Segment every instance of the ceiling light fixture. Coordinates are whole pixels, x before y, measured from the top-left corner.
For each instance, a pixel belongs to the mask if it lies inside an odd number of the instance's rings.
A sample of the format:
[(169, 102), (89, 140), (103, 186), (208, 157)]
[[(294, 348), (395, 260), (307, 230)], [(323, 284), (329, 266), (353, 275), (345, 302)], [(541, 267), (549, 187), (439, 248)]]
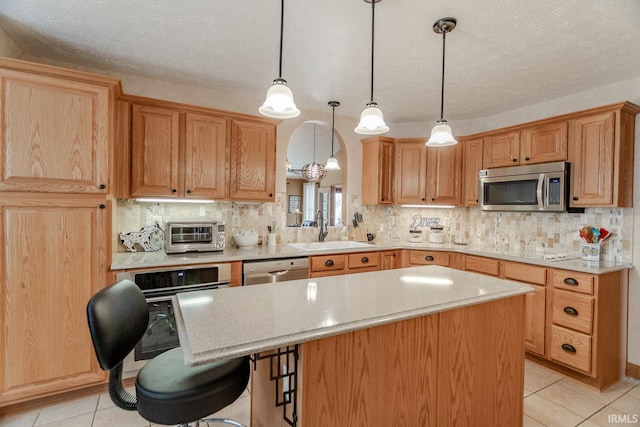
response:
[(426, 143), (427, 146), (438, 147), (442, 147), (457, 144), (457, 141), (452, 134), (451, 128), (448, 126), (447, 121), (443, 119), (444, 97), (445, 58), (445, 49), (446, 33), (450, 32), (456, 27), (457, 21), (455, 18), (448, 17), (446, 18), (442, 18), (435, 22), (433, 26), (433, 31), (438, 34), (442, 34), (443, 38), (442, 69), (441, 101), (440, 118), (432, 130), (430, 138)]
[(375, 13), (375, 4), (383, 0), (363, 0), (367, 3), (371, 3), (372, 7), (372, 22), (371, 45), (371, 73), (370, 102), (366, 104), (365, 108), (361, 115), (360, 121), (357, 127), (355, 128), (355, 132), (360, 134), (371, 135), (381, 134), (387, 132), (389, 128), (384, 121), (383, 115), (376, 102), (373, 101), (374, 77), (374, 35)]
[(338, 101), (331, 101), (327, 104), (332, 107), (332, 119), (331, 142), (331, 154), (327, 161), (325, 165), (325, 170), (340, 170), (339, 164), (334, 154), (334, 145), (335, 123), (335, 108), (341, 105)]
[(314, 147), (313, 154), (313, 163), (307, 164), (302, 168), (301, 173), (304, 179), (310, 182), (317, 182), (322, 180), (326, 176), (327, 172), (324, 165), (315, 162), (315, 154), (316, 140), (315, 136), (316, 132), (316, 123), (314, 123), (313, 142)]
[(259, 108), (259, 112), (264, 115), (269, 117), (283, 119), (293, 118), (299, 116), (300, 112), (294, 103), (292, 91), (288, 88), (286, 80), (282, 78), (282, 61), (283, 39), (284, 13), (284, 0), (281, 0), (281, 15), (280, 38), (279, 69), (279, 77), (274, 80), (272, 85), (269, 89), (264, 104)]

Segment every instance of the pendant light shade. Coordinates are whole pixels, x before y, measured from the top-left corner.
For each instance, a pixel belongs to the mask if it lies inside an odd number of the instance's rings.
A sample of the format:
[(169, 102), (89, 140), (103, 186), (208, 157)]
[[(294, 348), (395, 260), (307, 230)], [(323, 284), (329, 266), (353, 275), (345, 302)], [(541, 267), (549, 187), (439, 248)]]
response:
[(283, 39), (284, 17), (284, 0), (281, 0), (281, 14), (280, 37), (279, 62), (279, 71), (278, 78), (274, 79), (272, 86), (268, 90), (264, 104), (259, 108), (259, 112), (264, 115), (269, 117), (281, 119), (293, 118), (299, 116), (300, 112), (294, 102), (292, 92), (287, 85), (286, 80), (282, 78), (282, 61)]
[(312, 163), (307, 164), (303, 166), (301, 170), (301, 174), (306, 181), (310, 182), (317, 182), (321, 180), (326, 177), (327, 172), (325, 166), (321, 164), (315, 163), (315, 147), (316, 143), (315, 139), (316, 129), (316, 125), (314, 122), (313, 141), (313, 147), (314, 145), (313, 154), (314, 158)]
[(433, 31), (438, 34), (442, 34), (443, 36), (442, 74), (441, 95), (441, 100), (440, 119), (436, 122), (436, 126), (432, 129), (430, 137), (426, 144), (427, 146), (438, 147), (448, 146), (457, 144), (457, 140), (453, 136), (451, 129), (447, 122), (443, 117), (444, 101), (444, 88), (445, 66), (445, 51), (446, 33), (451, 32), (456, 26), (457, 22), (455, 18), (448, 17), (438, 20), (433, 26)]
[(325, 165), (325, 170), (340, 170), (339, 164), (334, 154), (334, 145), (335, 123), (335, 108), (341, 104), (337, 101), (331, 101), (328, 103), (332, 108), (332, 118), (331, 141), (331, 154), (327, 161)]
[(375, 4), (383, 0), (363, 0), (367, 3), (371, 3), (372, 7), (372, 22), (371, 45), (371, 73), (370, 102), (366, 104), (359, 123), (355, 130), (356, 133), (368, 135), (372, 135), (381, 134), (387, 132), (389, 128), (384, 121), (382, 112), (379, 108), (377, 103), (373, 101), (374, 77), (374, 56), (375, 12)]

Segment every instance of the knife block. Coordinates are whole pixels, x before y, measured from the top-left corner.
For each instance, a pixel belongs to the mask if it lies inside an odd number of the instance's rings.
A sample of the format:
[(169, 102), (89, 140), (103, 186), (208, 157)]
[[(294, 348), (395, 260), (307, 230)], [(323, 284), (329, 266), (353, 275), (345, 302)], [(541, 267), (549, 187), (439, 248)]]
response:
[(365, 229), (361, 226), (357, 227), (354, 227), (350, 230), (349, 235), (349, 240), (352, 241), (367, 242), (367, 238)]

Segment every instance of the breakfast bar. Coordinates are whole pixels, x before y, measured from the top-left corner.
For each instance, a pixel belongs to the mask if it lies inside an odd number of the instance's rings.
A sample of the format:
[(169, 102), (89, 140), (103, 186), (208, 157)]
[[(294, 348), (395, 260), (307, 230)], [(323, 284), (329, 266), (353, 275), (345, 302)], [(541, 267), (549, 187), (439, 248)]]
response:
[[(193, 292), (177, 294), (175, 308), (176, 322), (186, 365), (195, 365), (232, 357), (252, 355), (256, 369), (252, 377), (252, 426), (403, 425), (442, 426), (465, 425), (522, 425), (524, 361), (524, 295), (532, 290), (524, 284), (438, 266), (428, 266), (276, 283), (268, 285)], [(294, 362), (297, 375), (271, 381), (269, 371), (291, 372)], [(293, 347), (294, 358), (269, 357), (275, 349), (284, 352)], [(291, 405), (276, 409), (274, 402), (295, 398), (294, 414)]]

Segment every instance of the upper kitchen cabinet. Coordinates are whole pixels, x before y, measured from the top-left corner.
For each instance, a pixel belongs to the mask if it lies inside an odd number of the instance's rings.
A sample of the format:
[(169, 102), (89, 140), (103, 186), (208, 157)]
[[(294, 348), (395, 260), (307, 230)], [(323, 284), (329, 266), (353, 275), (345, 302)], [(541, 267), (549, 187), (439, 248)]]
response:
[(483, 166), (483, 138), (476, 138), (467, 140), (460, 139), (459, 142), (463, 147), (463, 202), (464, 206), (477, 206), (479, 203), (479, 173)]
[(134, 104), (132, 110), (132, 119), (131, 196), (136, 197), (147, 196), (216, 199), (225, 199), (227, 195), (227, 118), (217, 116), (193, 113), (155, 106)]
[(275, 180), (276, 122), (247, 115), (140, 97), (126, 96), (117, 106), (118, 115), (117, 142), (119, 149), (116, 154), (121, 172), (115, 175), (120, 178), (116, 183), (116, 198), (140, 197), (189, 198), (200, 199), (274, 201)]
[(121, 92), (118, 80), (100, 76), (20, 61), (2, 58), (0, 62), (0, 115), (2, 122), (0, 126), (0, 191), (85, 193), (106, 194), (110, 192), (110, 157), (115, 126), (115, 95)]
[(382, 136), (364, 139), (361, 141), (362, 145), (363, 160), (362, 171), (362, 203), (365, 205), (388, 204), (394, 203), (393, 187), (394, 175), (394, 139)]
[(232, 120), (231, 130), (229, 196), (232, 200), (241, 200), (275, 202), (276, 146), (276, 127), (270, 124), (244, 120)]
[(571, 185), (570, 206), (575, 207), (631, 207), (633, 203), (633, 170), (635, 127), (635, 117), (640, 111), (640, 107), (630, 103), (624, 103), (591, 110), (569, 120), (569, 160), (571, 164)]
[(463, 149), (461, 144), (447, 147), (426, 147), (424, 138), (413, 138), (411, 139), (396, 139), (395, 144), (395, 165), (396, 188), (395, 201), (400, 204), (460, 205), (462, 201), (462, 157)]
[(567, 121), (543, 123), (538, 125), (517, 130), (487, 135), (484, 139), (484, 169), (549, 162), (567, 160)]

